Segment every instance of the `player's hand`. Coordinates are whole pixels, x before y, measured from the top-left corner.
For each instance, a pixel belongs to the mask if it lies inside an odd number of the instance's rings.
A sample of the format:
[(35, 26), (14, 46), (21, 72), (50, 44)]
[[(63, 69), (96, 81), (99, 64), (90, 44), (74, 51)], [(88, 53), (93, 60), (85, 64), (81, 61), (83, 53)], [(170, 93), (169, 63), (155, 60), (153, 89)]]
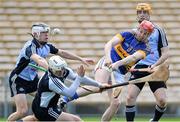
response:
[(80, 77), (84, 77), (85, 73), (85, 68), (83, 66), (82, 64), (79, 68), (78, 66), (77, 73)]
[(113, 63), (109, 66), (110, 70), (111, 68), (113, 72), (113, 70), (118, 70), (119, 66), (123, 65), (122, 64), (122, 62), (120, 61), (116, 61), (118, 62)]
[(81, 62), (87, 66), (95, 64), (94, 60), (85, 58), (83, 58), (82, 57)]
[(108, 67), (112, 64), (112, 62), (110, 58), (106, 57), (105, 60), (105, 64), (104, 65)]
[(148, 67), (147, 70), (147, 72), (152, 73), (155, 71), (155, 67)]
[(106, 83), (102, 83), (99, 87), (100, 88), (100, 92), (104, 91), (105, 90), (107, 89), (105, 88), (109, 88), (107, 87), (112, 86)]

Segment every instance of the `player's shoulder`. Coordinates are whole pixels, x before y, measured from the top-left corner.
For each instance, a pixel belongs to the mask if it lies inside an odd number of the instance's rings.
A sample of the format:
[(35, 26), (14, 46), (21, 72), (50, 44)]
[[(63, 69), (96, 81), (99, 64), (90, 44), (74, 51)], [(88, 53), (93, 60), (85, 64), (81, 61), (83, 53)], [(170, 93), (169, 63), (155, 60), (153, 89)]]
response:
[(26, 48), (30, 47), (31, 46), (35, 46), (35, 44), (32, 39), (30, 39), (25, 42), (23, 47)]
[(122, 31), (120, 34), (124, 37), (131, 37), (135, 35), (135, 30), (131, 29), (127, 29), (129, 30)]
[(55, 45), (51, 43), (47, 43), (46, 45), (50, 47), (55, 47)]
[(155, 28), (156, 29), (161, 32), (164, 32), (164, 28), (159, 25), (155, 23), (153, 23), (153, 24)]

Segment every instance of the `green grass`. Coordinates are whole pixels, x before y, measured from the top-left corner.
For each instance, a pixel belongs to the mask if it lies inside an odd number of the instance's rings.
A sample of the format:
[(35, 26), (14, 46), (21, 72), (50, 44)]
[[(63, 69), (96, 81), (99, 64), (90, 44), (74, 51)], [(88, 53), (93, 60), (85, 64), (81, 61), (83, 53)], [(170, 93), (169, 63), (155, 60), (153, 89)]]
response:
[[(180, 116), (179, 118), (177, 117), (170, 117), (172, 118), (168, 117), (163, 117), (160, 122), (180, 122)], [(84, 121), (85, 122), (100, 122), (100, 117), (82, 117), (82, 118)], [(135, 120), (135, 122), (149, 122), (149, 119), (151, 118), (145, 117), (137, 117)], [(114, 119), (110, 122), (126, 122), (124, 117), (115, 117), (117, 118), (112, 118)], [(0, 118), (0, 122), (4, 122), (7, 120), (4, 118)]]
[(7, 120), (4, 118), (0, 118), (0, 122), (5, 121)]
[[(158, 122), (180, 122), (180, 116), (179, 118), (175, 117), (170, 118), (168, 117), (164, 117), (161, 119), (162, 120)], [(86, 122), (100, 122), (100, 118), (98, 117), (82, 117), (82, 119)], [(135, 119), (135, 122), (149, 122), (149, 119), (151, 118), (145, 117), (139, 117)], [(124, 117), (115, 117), (117, 118), (112, 118), (114, 119), (110, 122), (126, 122)]]

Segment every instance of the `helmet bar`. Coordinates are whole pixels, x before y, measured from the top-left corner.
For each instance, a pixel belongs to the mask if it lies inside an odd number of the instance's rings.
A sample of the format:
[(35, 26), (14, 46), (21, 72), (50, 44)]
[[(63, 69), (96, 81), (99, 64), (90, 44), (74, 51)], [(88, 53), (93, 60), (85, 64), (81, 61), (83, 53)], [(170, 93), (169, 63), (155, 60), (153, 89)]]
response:
[(37, 24), (32, 25), (32, 34), (36, 33), (40, 34), (38, 33), (45, 32), (49, 32), (50, 30), (50, 28), (47, 24), (41, 23)]

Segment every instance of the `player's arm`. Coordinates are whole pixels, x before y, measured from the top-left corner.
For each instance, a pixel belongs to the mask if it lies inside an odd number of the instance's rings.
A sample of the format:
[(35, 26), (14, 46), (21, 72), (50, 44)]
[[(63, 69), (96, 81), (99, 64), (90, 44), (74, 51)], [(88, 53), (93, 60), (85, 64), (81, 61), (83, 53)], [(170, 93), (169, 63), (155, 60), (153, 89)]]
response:
[(144, 58), (146, 55), (144, 51), (140, 50), (134, 53), (135, 54), (130, 55), (123, 59), (116, 62), (111, 65), (110, 64), (110, 68), (114, 69), (118, 69), (119, 66), (126, 65), (130, 63), (135, 62), (139, 60)]
[(76, 91), (80, 84), (80, 82), (84, 76), (85, 72), (85, 70), (83, 66), (82, 65), (77, 69), (77, 73), (78, 75), (74, 81), (71, 85), (70, 87), (66, 87), (61, 81), (61, 80), (50, 77), (51, 79), (49, 81), (49, 88), (53, 91), (61, 95), (63, 95), (69, 97), (73, 97), (76, 92)]
[(81, 61), (82, 63), (88, 66), (89, 64), (93, 64), (95, 62), (93, 60), (89, 59), (83, 58), (75, 54), (71, 53), (68, 51), (60, 49), (58, 49), (58, 53), (57, 54), (62, 57), (68, 59)]
[(150, 67), (153, 68), (161, 64), (168, 59), (169, 55), (169, 48), (168, 47), (165, 47), (161, 48), (161, 55), (157, 62)]
[(38, 55), (36, 51), (36, 47), (35, 47), (31, 45), (29, 46), (25, 49), (24, 55), (25, 53), (25, 58), (28, 59), (30, 59), (37, 63), (38, 65), (45, 68), (46, 69), (48, 69), (48, 64), (46, 60), (42, 57)]
[[(83, 85), (88, 85), (92, 86), (101, 87), (101, 84), (98, 82), (86, 76), (85, 76), (81, 78), (80, 83), (85, 84)], [(69, 72), (68, 77), (67, 75), (67, 80), (72, 81), (74, 81), (78, 76), (79, 75), (71, 70), (73, 69), (68, 68)]]
[(71, 53), (68, 51), (60, 49), (58, 49), (58, 53), (57, 54), (62, 57), (67, 59), (76, 60), (82, 61), (82, 58), (72, 53)]
[(124, 40), (122, 40), (122, 36), (119, 34), (117, 34), (117, 35), (113, 37), (110, 41), (107, 42), (104, 48), (105, 54), (106, 63), (111, 63), (112, 62), (111, 59), (111, 51), (112, 47), (119, 43), (120, 43)]
[(49, 81), (49, 89), (61, 95), (63, 95), (69, 97), (73, 97), (73, 96), (76, 92), (76, 91), (80, 84), (79, 79), (80, 81), (81, 77), (79, 75), (71, 85), (70, 87), (65, 86), (61, 81), (62, 80), (51, 78)]
[(40, 66), (46, 69), (48, 69), (48, 64), (46, 60), (42, 57), (34, 53), (34, 54), (31, 55), (30, 59), (32, 59), (34, 61)]
[(151, 65), (151, 68), (153, 68), (161, 64), (167, 60), (169, 56), (169, 52), (168, 43), (166, 36), (166, 34), (164, 30), (165, 29), (163, 29), (159, 27), (158, 26), (159, 38), (157, 39), (159, 39), (158, 43), (159, 41), (158, 46), (160, 46), (161, 52), (161, 56), (160, 57), (155, 64)]

